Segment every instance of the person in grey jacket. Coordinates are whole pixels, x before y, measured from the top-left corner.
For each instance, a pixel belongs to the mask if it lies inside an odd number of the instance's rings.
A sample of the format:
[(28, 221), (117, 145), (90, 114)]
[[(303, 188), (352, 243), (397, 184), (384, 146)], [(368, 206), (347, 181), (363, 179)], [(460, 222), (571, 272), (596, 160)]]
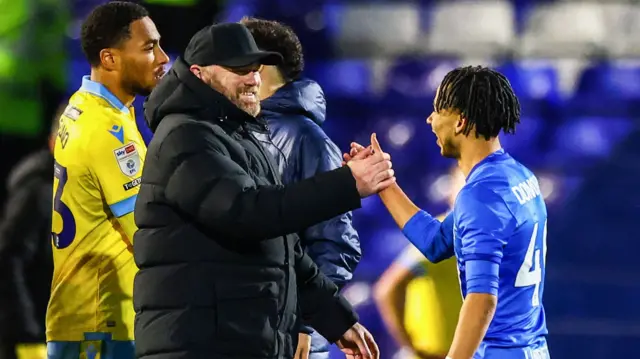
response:
[[(256, 135), (276, 161), (280, 173), (285, 184), (294, 183), (340, 167), (342, 163), (341, 151), (326, 134), (321, 127), (326, 117), (326, 103), (323, 91), (315, 81), (301, 77), (304, 65), (302, 46), (294, 31), (286, 25), (275, 21), (252, 18), (244, 18), (241, 22), (250, 30), (259, 48), (263, 50), (280, 53), (283, 57), (283, 62), (277, 66), (263, 66), (261, 73), (263, 83), (260, 89), (261, 108), (260, 117), (267, 122), (269, 133)], [(324, 274), (328, 276), (340, 289), (350, 280), (361, 257), (361, 252), (358, 234), (352, 224), (352, 213), (348, 212), (308, 228), (304, 233), (300, 233), (303, 247)], [(310, 327), (302, 327), (298, 347), (295, 358), (305, 358), (309, 354), (311, 359), (321, 359), (328, 358), (330, 343)]]

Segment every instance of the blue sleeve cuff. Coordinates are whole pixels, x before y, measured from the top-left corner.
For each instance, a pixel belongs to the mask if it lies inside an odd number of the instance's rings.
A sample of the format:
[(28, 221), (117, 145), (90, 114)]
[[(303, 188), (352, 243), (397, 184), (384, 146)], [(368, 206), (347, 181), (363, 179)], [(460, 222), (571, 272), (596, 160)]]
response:
[(403, 233), (415, 247), (433, 263), (436, 263), (443, 259), (443, 255), (447, 250), (441, 243), (441, 241), (435, 241), (435, 238), (439, 231), (442, 223), (425, 211), (421, 210), (414, 215), (405, 225), (402, 229)]
[(114, 204), (110, 205), (111, 210), (115, 217), (118, 218), (128, 214), (134, 211), (137, 195), (128, 198)]
[(480, 260), (470, 260), (465, 262), (465, 269), (467, 288), (467, 293), (480, 293), (489, 294), (497, 296), (498, 294), (499, 280), (499, 264), (492, 261)]

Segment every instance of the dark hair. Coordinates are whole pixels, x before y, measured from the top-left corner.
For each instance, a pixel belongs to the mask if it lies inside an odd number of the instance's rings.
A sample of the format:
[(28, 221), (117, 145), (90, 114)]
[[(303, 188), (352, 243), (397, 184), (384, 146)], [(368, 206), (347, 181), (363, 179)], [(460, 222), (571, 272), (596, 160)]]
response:
[(89, 63), (94, 67), (100, 65), (100, 51), (106, 48), (116, 47), (120, 45), (122, 41), (130, 38), (130, 27), (131, 23), (142, 18), (149, 16), (147, 10), (140, 5), (134, 3), (121, 1), (114, 1), (99, 6), (94, 9), (85, 20), (82, 26), (81, 33), (81, 41), (82, 49)]
[(455, 69), (449, 72), (444, 78), (440, 86), (439, 94), (435, 106), (435, 111), (448, 110), (454, 110), (459, 111), (462, 117), (467, 119), (467, 124), (463, 134), (468, 135), (474, 126), (476, 129), (476, 137), (482, 136), (487, 140), (498, 135), (501, 130), (505, 133), (511, 134), (515, 133), (516, 124), (520, 122), (520, 104), (509, 82), (504, 75), (494, 70), (480, 66), (469, 66)]
[(283, 56), (283, 60), (282, 64), (278, 66), (279, 71), (287, 82), (296, 80), (300, 77), (304, 67), (304, 62), (302, 46), (299, 39), (292, 28), (280, 22), (248, 17), (244, 17), (240, 22), (248, 28), (253, 36), (258, 47), (263, 50), (277, 52)]

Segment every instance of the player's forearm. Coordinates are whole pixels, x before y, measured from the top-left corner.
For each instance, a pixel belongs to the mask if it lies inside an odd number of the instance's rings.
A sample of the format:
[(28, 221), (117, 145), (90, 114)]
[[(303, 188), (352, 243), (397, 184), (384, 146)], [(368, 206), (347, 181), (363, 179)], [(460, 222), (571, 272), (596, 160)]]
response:
[(491, 294), (479, 293), (469, 293), (465, 299), (461, 312), (451, 348), (449, 352), (448, 357), (452, 359), (471, 359), (477, 350), (485, 335), (490, 323), (493, 318), (497, 304), (497, 297)]
[(380, 198), (401, 230), (409, 220), (420, 210), (406, 195), (397, 183), (395, 183), (379, 193)]

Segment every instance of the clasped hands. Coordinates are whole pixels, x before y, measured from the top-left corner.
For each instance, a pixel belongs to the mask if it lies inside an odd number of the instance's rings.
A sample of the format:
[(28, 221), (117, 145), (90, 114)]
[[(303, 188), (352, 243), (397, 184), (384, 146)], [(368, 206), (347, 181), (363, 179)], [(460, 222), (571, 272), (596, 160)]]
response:
[(349, 153), (343, 153), (343, 165), (349, 166), (355, 179), (358, 190), (360, 194), (363, 198), (380, 192), (395, 183), (396, 181), (390, 155), (382, 150), (378, 141), (375, 133), (371, 135), (371, 145), (365, 147), (352, 141)]

